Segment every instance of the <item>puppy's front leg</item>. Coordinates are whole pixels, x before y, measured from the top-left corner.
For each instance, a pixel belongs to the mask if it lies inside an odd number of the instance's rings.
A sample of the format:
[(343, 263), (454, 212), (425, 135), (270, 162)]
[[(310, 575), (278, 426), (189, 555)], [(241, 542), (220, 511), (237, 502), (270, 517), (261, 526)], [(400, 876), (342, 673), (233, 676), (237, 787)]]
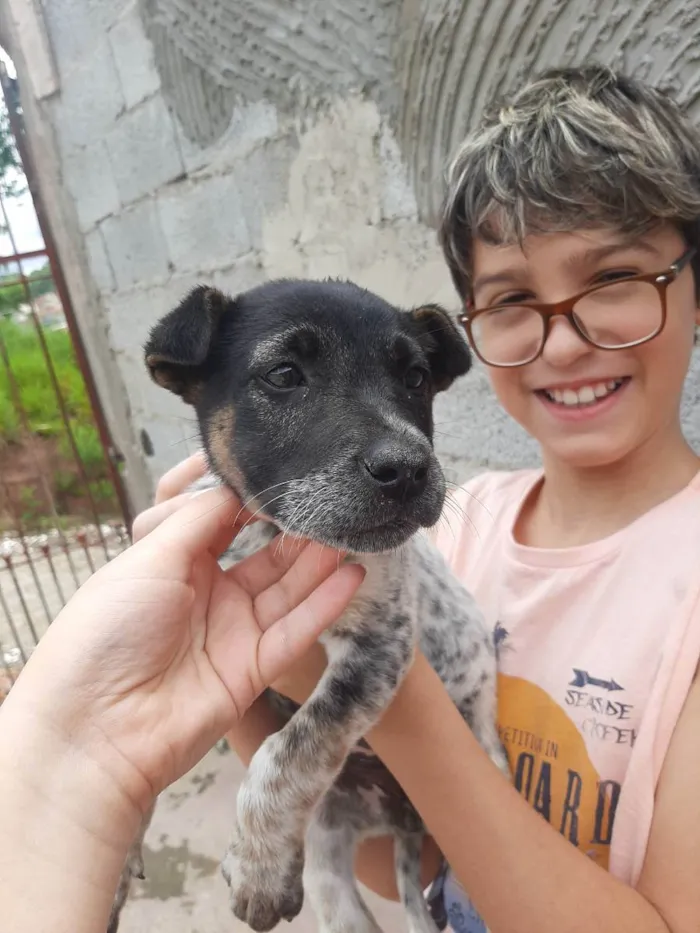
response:
[(256, 753), (238, 796), (236, 832), (221, 869), (231, 889), (231, 903), (234, 914), (258, 932), (272, 929), (282, 918), (290, 920), (300, 912), (303, 900), (302, 874), (304, 859), (303, 845), (306, 829), (314, 807), (336, 778), (353, 746), (369, 731), (389, 703), (410, 662), (414, 643), (409, 617), (398, 617), (382, 632), (337, 631), (324, 639), (329, 659), (328, 668), (313, 694), (281, 731), (269, 737)]

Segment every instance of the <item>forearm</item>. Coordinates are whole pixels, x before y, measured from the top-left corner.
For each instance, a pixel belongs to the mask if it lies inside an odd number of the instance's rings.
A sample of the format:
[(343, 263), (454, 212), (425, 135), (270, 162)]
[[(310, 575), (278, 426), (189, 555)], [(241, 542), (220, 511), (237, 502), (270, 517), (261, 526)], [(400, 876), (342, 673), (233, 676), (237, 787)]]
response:
[(420, 655), (379, 726), (368, 737), (372, 746), (397, 778), (420, 813), (459, 881), (464, 886), (492, 933), (563, 933), (595, 930), (604, 933), (669, 933), (669, 928), (654, 907), (637, 892), (614, 878), (576, 849), (538, 815), (488, 759), (461, 718), (438, 678)]
[(17, 933), (91, 933), (105, 929), (120, 873), (131, 841), (139, 826), (140, 812), (93, 760), (31, 719), (23, 722), (4, 710), (0, 714), (0, 825), (3, 829), (0, 850), (0, 901), (2, 905), (3, 929)]

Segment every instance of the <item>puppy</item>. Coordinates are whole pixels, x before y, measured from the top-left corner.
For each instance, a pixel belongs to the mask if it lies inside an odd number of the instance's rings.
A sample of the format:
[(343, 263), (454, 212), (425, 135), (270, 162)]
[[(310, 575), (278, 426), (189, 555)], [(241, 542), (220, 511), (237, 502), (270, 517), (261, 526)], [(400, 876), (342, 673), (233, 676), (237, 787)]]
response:
[[(266, 740), (255, 756), (238, 796), (236, 828), (223, 864), (234, 914), (258, 932), (298, 915), (306, 891), (323, 933), (381, 933), (357, 889), (352, 865), (358, 840), (369, 835), (393, 835), (397, 880), (411, 933), (433, 933), (437, 929), (422, 895), (419, 866), (424, 825), (399, 786), (362, 740), (393, 697), (419, 645), (485, 750), (503, 771), (507, 764), (495, 725), (495, 649), (480, 612), (421, 530), (437, 524), (445, 501), (446, 483), (432, 446), (434, 397), (470, 368), (469, 348), (444, 310), (431, 304), (405, 312), (350, 282), (272, 281), (233, 299), (201, 285), (154, 327), (144, 353), (153, 379), (194, 406), (213, 475), (233, 489), (247, 506), (271, 521), (253, 525), (248, 550), (263, 546), (279, 530), (346, 550), (366, 568), (366, 578), (344, 615), (320, 638), (328, 656), (328, 668), (309, 700), (299, 708), (270, 691), (270, 699), (288, 718), (283, 729)], [(130, 863), (142, 866), (136, 853)]]

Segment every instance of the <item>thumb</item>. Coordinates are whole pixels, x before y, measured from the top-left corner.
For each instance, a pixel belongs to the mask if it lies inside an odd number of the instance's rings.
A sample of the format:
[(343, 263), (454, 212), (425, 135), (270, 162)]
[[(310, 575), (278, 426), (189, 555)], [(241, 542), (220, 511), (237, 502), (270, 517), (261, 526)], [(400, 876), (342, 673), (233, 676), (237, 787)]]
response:
[(171, 554), (174, 544), (186, 561), (190, 562), (209, 550), (224, 550), (235, 534), (250, 517), (241, 507), (239, 499), (226, 487), (218, 487), (192, 496), (182, 505), (187, 496), (159, 504), (143, 516), (139, 530), (140, 538), (130, 550), (136, 556), (140, 549), (167, 547)]

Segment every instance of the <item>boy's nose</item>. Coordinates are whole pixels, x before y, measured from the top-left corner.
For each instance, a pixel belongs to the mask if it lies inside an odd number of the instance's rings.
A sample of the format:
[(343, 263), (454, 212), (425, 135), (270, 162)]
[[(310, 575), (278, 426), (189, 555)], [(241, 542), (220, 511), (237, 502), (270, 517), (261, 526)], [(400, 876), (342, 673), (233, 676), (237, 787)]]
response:
[(595, 349), (578, 334), (572, 324), (562, 316), (556, 316), (551, 319), (549, 331), (542, 353), (542, 358), (551, 365), (558, 368), (567, 367), (582, 357), (589, 354)]

